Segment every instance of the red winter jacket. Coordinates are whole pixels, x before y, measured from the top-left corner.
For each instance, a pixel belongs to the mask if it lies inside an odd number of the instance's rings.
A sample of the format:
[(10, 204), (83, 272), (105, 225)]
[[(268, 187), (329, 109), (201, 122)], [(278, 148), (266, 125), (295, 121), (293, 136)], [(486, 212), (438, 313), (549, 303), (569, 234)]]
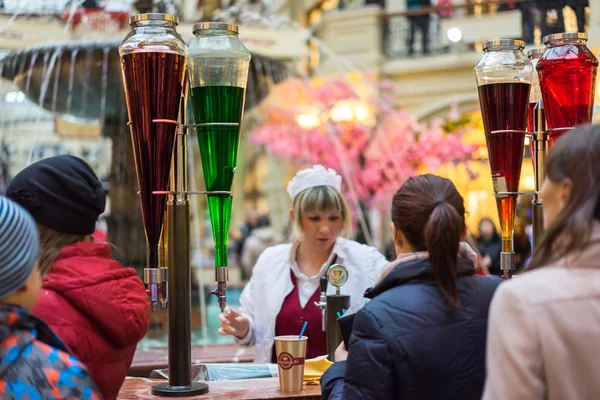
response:
[(94, 380), (105, 399), (115, 399), (129, 369), (137, 344), (146, 333), (149, 325), (150, 311), (145, 288), (134, 269), (122, 267), (120, 263), (112, 259), (110, 244), (81, 242), (65, 247), (58, 255), (50, 271), (44, 278), (40, 298), (32, 313), (43, 319), (62, 340), (73, 354), (89, 369)]

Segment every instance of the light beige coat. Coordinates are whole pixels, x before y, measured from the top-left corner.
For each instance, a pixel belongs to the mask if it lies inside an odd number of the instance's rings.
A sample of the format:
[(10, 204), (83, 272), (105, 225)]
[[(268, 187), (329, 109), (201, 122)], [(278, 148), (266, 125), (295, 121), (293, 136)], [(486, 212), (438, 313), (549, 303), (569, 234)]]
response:
[(526, 273), (508, 282), (501, 284), (492, 301), (488, 325), (487, 358), (487, 378), (483, 400), (534, 400), (538, 399), (559, 400), (600, 400), (600, 223), (595, 222), (590, 245), (578, 256), (570, 256), (549, 266)]

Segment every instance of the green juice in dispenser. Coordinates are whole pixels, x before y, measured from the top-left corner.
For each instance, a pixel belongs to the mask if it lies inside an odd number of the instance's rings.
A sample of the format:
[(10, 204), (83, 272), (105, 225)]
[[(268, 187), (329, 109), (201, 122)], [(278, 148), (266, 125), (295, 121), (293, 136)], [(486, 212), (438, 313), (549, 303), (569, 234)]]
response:
[[(236, 167), (245, 94), (245, 88), (233, 86), (202, 86), (192, 88), (190, 95), (196, 124), (215, 123), (235, 123), (239, 125), (216, 125), (200, 126), (196, 127), (206, 188), (208, 192), (217, 191), (230, 191), (231, 189)], [(232, 199), (230, 195), (223, 194), (216, 195), (208, 194), (208, 205), (215, 245), (215, 263), (217, 267), (227, 266), (227, 255), (228, 235), (231, 215)]]

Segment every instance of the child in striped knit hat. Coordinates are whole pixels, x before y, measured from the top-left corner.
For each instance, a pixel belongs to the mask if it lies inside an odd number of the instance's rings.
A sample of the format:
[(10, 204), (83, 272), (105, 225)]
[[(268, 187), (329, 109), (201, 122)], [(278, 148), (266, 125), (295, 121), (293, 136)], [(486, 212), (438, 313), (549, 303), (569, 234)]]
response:
[(37, 302), (41, 286), (40, 274), (36, 266), (39, 249), (38, 231), (32, 218), (20, 205), (0, 195), (0, 398), (4, 399), (37, 398), (41, 399), (56, 398), (101, 399), (101, 397), (86, 368), (76, 359), (68, 354), (64, 345), (42, 321), (30, 315), (29, 311)]

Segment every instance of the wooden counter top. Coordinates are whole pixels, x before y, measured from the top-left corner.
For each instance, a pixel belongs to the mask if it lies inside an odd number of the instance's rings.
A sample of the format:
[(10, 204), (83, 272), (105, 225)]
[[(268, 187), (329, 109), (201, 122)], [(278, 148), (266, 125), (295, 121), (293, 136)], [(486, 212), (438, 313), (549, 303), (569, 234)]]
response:
[[(266, 378), (264, 379), (239, 380), (207, 382), (209, 386), (209, 393), (200, 396), (190, 397), (179, 397), (179, 399), (222, 400), (249, 400), (272, 399), (315, 400), (321, 399), (321, 390), (319, 385), (304, 386), (304, 391), (301, 393), (280, 393), (278, 378)], [(127, 377), (121, 389), (117, 398), (125, 400), (130, 399), (169, 399), (171, 398), (154, 396), (151, 393), (151, 386), (165, 381), (153, 380), (143, 378)]]
[[(227, 345), (218, 345), (192, 346), (192, 364), (209, 363), (253, 362), (255, 357), (255, 348), (243, 348), (236, 344), (229, 344)], [(168, 367), (168, 353), (166, 347), (159, 348), (137, 349), (134, 356), (133, 361), (128, 373), (129, 376), (148, 378), (153, 370), (158, 369), (164, 369)]]

